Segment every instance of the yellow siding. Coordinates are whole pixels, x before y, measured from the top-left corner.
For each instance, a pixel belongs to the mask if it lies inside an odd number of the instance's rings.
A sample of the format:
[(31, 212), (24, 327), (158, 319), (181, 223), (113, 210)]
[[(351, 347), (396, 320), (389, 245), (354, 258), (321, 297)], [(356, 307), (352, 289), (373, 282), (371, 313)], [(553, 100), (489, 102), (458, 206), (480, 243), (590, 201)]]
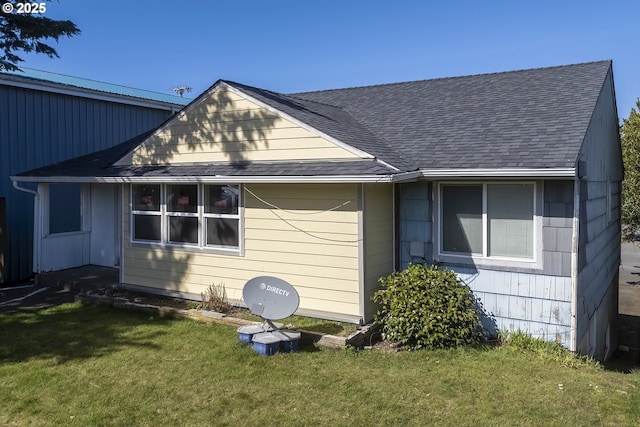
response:
[(369, 184), (364, 187), (364, 259), (365, 278), (363, 300), (365, 319), (367, 321), (371, 320), (377, 308), (370, 299), (379, 286), (378, 279), (382, 276), (390, 274), (393, 270), (394, 245), (393, 240), (394, 227), (393, 222), (393, 188), (391, 184)]
[(208, 98), (187, 112), (128, 156), (122, 163), (139, 165), (146, 164), (169, 164), (202, 163), (234, 161), (257, 161), (353, 158), (358, 157), (349, 151), (238, 95), (223, 88), (219, 88)]
[[(220, 254), (196, 250), (191, 251), (173, 247), (162, 248), (130, 243), (129, 212), (125, 213), (123, 228), (124, 238), (124, 282), (129, 284), (198, 295), (210, 285), (224, 283), (228, 298), (241, 301), (243, 285), (250, 279), (260, 275), (276, 276), (292, 284), (300, 294), (300, 309), (323, 311), (354, 318), (359, 315), (358, 220), (358, 188), (356, 184), (281, 185), (251, 184), (244, 190), (244, 256)], [(129, 205), (129, 186), (125, 191), (125, 206)], [(275, 204), (279, 209), (263, 203)]]

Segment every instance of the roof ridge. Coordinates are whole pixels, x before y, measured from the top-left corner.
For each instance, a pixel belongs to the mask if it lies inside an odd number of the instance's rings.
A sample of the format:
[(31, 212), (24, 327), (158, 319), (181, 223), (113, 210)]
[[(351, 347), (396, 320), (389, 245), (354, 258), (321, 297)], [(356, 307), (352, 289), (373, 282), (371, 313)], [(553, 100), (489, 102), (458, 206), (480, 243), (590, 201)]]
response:
[(496, 75), (513, 74), (527, 72), (566, 68), (603, 63), (612, 64), (612, 59), (601, 60), (578, 63), (561, 65), (527, 68), (512, 70), (463, 75), (464, 76), (455, 76), (439, 77), (424, 79), (410, 80), (399, 82), (394, 82), (366, 85), (345, 87), (341, 88), (321, 89), (309, 91), (289, 93), (288, 95), (298, 97), (305, 94), (312, 94), (317, 93), (359, 89), (396, 86), (415, 83), (430, 82), (462, 79), (474, 77), (483, 77)]

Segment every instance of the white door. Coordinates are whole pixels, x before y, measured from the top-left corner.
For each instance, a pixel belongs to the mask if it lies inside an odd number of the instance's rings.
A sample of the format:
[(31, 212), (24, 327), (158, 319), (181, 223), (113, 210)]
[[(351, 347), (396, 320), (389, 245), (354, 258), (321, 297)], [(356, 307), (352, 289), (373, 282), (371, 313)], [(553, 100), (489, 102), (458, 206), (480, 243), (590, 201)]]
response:
[(113, 267), (119, 265), (119, 222), (120, 220), (119, 209), (118, 186), (114, 184), (93, 184), (91, 187), (91, 244), (90, 263), (94, 265)]

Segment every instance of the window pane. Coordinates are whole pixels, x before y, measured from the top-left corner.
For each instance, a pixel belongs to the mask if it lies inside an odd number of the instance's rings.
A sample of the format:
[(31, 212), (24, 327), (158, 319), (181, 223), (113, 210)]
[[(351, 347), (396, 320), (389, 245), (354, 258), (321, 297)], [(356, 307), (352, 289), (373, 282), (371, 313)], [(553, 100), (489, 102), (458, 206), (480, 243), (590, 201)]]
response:
[(493, 184), (487, 186), (488, 245), (488, 255), (527, 258), (533, 258), (533, 184)]
[(197, 198), (197, 185), (167, 185), (167, 210), (171, 212), (185, 212), (196, 213), (198, 201)]
[(198, 218), (194, 217), (169, 217), (169, 240), (172, 242), (189, 243), (198, 244)]
[(134, 240), (161, 241), (161, 217), (157, 215), (134, 215), (134, 227), (133, 236)]
[(74, 183), (64, 183), (60, 184), (50, 184), (49, 191), (49, 233), (52, 234), (68, 232), (81, 231), (81, 199), (82, 185)]
[(146, 211), (160, 211), (160, 185), (134, 184), (136, 185), (132, 185), (132, 194), (133, 192), (132, 200), (133, 210)]
[(239, 191), (237, 185), (207, 185), (205, 188), (205, 213), (232, 214), (237, 214), (238, 210), (238, 199)]
[(207, 225), (207, 229), (206, 233), (207, 245), (222, 246), (232, 246), (236, 247), (239, 246), (238, 229), (239, 220), (226, 218), (206, 218)]
[(482, 253), (482, 185), (452, 185), (442, 187), (442, 251), (469, 253)]

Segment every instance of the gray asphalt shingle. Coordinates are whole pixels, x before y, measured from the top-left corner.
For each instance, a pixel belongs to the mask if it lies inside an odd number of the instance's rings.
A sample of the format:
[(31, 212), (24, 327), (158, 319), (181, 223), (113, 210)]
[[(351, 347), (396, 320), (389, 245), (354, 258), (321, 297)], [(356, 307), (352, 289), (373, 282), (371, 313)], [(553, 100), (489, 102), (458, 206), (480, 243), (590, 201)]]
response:
[[(224, 82), (321, 132), (369, 154), (401, 171), (421, 169), (524, 168), (561, 168), (574, 166), (602, 87), (611, 67), (611, 60), (589, 63), (500, 73), (428, 80), (285, 95), (232, 82)], [(149, 132), (110, 149), (47, 167), (23, 173), (18, 176), (154, 176), (175, 174), (180, 176), (221, 175), (256, 176), (390, 174), (395, 170), (375, 161), (335, 162), (300, 162), (231, 164), (151, 167), (113, 167), (115, 162), (146, 139)]]
[(292, 94), (292, 98), (331, 104), (341, 108), (405, 158), (413, 159), (419, 168), (430, 169), (444, 168), (573, 167), (602, 87), (611, 65), (611, 60), (590, 63), (481, 75)]

